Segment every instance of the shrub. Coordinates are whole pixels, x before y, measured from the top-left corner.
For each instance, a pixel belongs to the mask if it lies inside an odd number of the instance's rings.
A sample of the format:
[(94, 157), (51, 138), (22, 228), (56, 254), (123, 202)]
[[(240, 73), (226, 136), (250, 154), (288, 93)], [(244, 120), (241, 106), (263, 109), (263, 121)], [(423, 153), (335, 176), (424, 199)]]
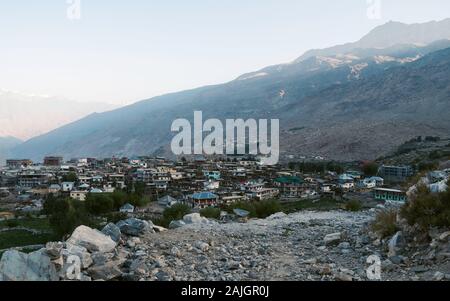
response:
[(16, 220), (7, 220), (5, 223), (5, 225), (9, 228), (15, 228), (19, 226), (19, 222)]
[(55, 203), (49, 219), (51, 227), (58, 236), (63, 237), (64, 235), (72, 233), (78, 226), (83, 225), (92, 226), (92, 221), (89, 215), (86, 210), (84, 202), (77, 201), (72, 199), (62, 199)]
[(374, 162), (370, 162), (365, 164), (364, 164), (362, 168), (363, 171), (365, 176), (373, 176), (377, 175), (379, 167), (380, 166), (376, 163)]
[(163, 213), (163, 217), (170, 223), (170, 221), (183, 219), (182, 218), (187, 214), (191, 213), (191, 209), (188, 205), (184, 204), (175, 204), (175, 205), (166, 209)]
[(201, 210), (200, 211), (201, 216), (208, 218), (219, 219), (220, 217), (221, 210), (219, 208), (209, 207)]
[(99, 215), (108, 213), (113, 211), (114, 209), (114, 201), (110, 194), (100, 193), (96, 193), (94, 194), (90, 193), (87, 195), (86, 202), (86, 208), (88, 212), (95, 215)]
[(397, 222), (397, 215), (398, 211), (394, 209), (388, 210), (382, 210), (376, 215), (375, 219), (370, 226), (371, 230), (379, 234), (384, 238), (394, 235), (399, 229)]
[(354, 212), (359, 211), (362, 209), (362, 203), (358, 200), (350, 200), (344, 204), (344, 208), (345, 210)]
[(423, 231), (427, 231), (431, 227), (450, 227), (450, 188), (446, 192), (438, 193), (431, 193), (427, 187), (423, 186), (419, 186), (416, 193), (407, 204), (404, 205), (401, 210), (401, 216), (405, 218), (409, 225), (418, 225)]

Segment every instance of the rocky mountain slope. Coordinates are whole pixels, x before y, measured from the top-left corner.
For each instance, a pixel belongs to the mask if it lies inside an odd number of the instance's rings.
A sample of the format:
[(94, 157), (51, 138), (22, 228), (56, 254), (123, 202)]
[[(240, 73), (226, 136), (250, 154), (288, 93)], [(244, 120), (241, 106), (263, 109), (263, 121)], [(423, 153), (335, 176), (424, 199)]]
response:
[(0, 137), (0, 166), (2, 166), (5, 160), (8, 156), (10, 152), (10, 150), (22, 143), (23, 142), (19, 139), (12, 137)]
[[(281, 154), (318, 155), (340, 160), (371, 159), (384, 154), (405, 141), (417, 135), (449, 135), (450, 128), (443, 115), (449, 108), (448, 93), (450, 69), (448, 63), (449, 51), (439, 51), (450, 46), (449, 40), (433, 40), (439, 38), (448, 38), (445, 21), (408, 27), (408, 39), (399, 39), (400, 44), (387, 43), (378, 32), (392, 31), (392, 38), (404, 32), (396, 29), (398, 25), (389, 23), (377, 29), (361, 40), (376, 41), (380, 43), (357, 43), (352, 46), (327, 51), (325, 56), (320, 53), (305, 56), (289, 64), (274, 66), (244, 75), (226, 84), (207, 87), (161, 96), (110, 112), (92, 115), (39, 137), (30, 140), (14, 149), (14, 156), (38, 159), (50, 154), (58, 154), (66, 157), (140, 155), (152, 153), (168, 146), (173, 135), (170, 131), (171, 122), (178, 118), (192, 119), (194, 110), (202, 110), (205, 118), (245, 118), (278, 118), (282, 127), (281, 140)], [(423, 38), (430, 29), (437, 33), (430, 38), (434, 42), (426, 46), (418, 45), (429, 41)], [(360, 48), (369, 45), (374, 48)]]

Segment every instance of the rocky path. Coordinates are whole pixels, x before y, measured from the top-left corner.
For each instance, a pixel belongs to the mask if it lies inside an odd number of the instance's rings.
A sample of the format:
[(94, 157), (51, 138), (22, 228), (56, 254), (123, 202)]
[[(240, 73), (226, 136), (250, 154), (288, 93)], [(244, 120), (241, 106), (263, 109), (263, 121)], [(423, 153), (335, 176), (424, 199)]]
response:
[[(167, 230), (138, 219), (130, 219), (106, 226), (102, 232), (83, 226), (77, 228), (68, 241), (51, 243), (41, 250), (28, 255), (14, 251), (7, 251), (0, 262), (0, 280), (83, 280), (168, 281), (262, 281), (266, 280), (309, 281), (359, 281), (374, 280), (373, 276), (379, 276), (383, 280), (450, 280), (450, 232), (430, 231), (431, 241), (418, 246), (406, 233), (399, 232), (392, 238), (381, 240), (367, 230), (367, 226), (374, 218), (376, 209), (355, 213), (343, 211), (317, 212), (301, 212), (288, 215), (278, 213), (266, 219), (251, 220), (246, 223), (233, 222), (222, 224), (202, 218), (197, 213), (183, 217), (186, 224), (178, 228)], [(367, 274), (368, 269), (380, 274)], [(368, 258), (376, 259), (368, 264)], [(77, 271), (75, 263), (81, 264)]]
[[(142, 255), (135, 258), (128, 274), (134, 280), (306, 280), (367, 280), (366, 270), (369, 266), (366, 261), (369, 256), (375, 254), (382, 257), (380, 250), (373, 246), (369, 237), (363, 233), (363, 228), (374, 217), (369, 212), (359, 213), (337, 212), (303, 212), (287, 216), (279, 215), (263, 220), (252, 220), (247, 223), (211, 224), (193, 224), (165, 232), (147, 235), (139, 239), (133, 248), (127, 247), (129, 252)], [(329, 234), (335, 234), (336, 238), (327, 242), (323, 239)], [(135, 269), (137, 261), (147, 268)], [(398, 280), (404, 279), (399, 275)]]

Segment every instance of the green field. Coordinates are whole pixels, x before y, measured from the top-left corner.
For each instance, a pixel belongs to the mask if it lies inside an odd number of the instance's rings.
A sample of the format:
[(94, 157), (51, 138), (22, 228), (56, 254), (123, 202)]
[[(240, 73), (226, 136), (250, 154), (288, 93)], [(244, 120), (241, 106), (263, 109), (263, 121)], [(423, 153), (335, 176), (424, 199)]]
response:
[(342, 207), (342, 203), (337, 202), (332, 199), (322, 199), (318, 200), (301, 200), (294, 202), (282, 203), (283, 212), (288, 213), (293, 213), (299, 211), (307, 210), (318, 211), (324, 211), (340, 209)]
[(30, 232), (21, 230), (15, 230), (0, 232), (0, 250), (8, 249), (9, 248), (26, 246), (30, 245), (45, 244), (46, 242), (58, 240), (58, 239), (50, 227), (48, 219), (28, 218), (30, 219), (19, 219), (11, 221), (0, 221), (0, 229), (8, 229), (11, 224), (15, 227), (22, 227), (36, 230), (44, 232), (40, 234), (34, 234)]

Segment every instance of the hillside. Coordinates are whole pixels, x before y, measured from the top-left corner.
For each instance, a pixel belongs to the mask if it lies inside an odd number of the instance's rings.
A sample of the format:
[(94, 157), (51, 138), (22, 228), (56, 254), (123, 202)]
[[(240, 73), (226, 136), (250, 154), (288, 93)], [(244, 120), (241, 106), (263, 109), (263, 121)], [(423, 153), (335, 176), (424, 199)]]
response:
[[(173, 134), (169, 132), (172, 121), (179, 117), (192, 119), (194, 110), (202, 110), (205, 118), (279, 118), (282, 129), (281, 138), (281, 150), (284, 155), (321, 155), (329, 158), (342, 160), (371, 159), (382, 155), (416, 135), (449, 135), (450, 127), (444, 115), (449, 110), (449, 50), (438, 51), (450, 47), (449, 40), (437, 40), (426, 46), (419, 46), (423, 41), (421, 32), (430, 26), (426, 23), (423, 28), (419, 26), (413, 27), (417, 34), (417, 41), (410, 37), (407, 44), (389, 45), (385, 48), (359, 48), (366, 45), (358, 43), (342, 52), (325, 56), (308, 56), (290, 63), (271, 67), (244, 75), (229, 83), (170, 94), (143, 101), (114, 111), (92, 115), (39, 137), (30, 140), (14, 149), (15, 157), (27, 157), (37, 160), (48, 154), (59, 154), (67, 158), (89, 156), (99, 157), (148, 154), (167, 147)], [(388, 23), (374, 31), (392, 30), (392, 24)], [(447, 36), (444, 28), (438, 37)], [(373, 31), (365, 39), (373, 40)], [(447, 24), (442, 21), (436, 24)]]

